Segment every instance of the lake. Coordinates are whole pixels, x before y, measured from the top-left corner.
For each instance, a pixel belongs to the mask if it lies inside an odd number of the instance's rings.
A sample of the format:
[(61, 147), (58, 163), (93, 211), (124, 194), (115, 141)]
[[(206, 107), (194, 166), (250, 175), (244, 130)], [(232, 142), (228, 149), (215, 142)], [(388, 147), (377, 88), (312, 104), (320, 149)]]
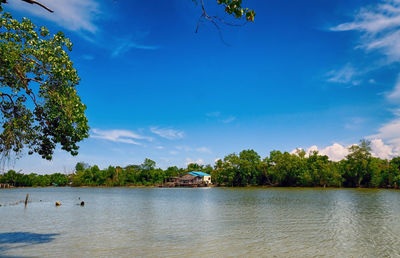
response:
[[(37, 257), (49, 256), (54, 257), (119, 256), (189, 256), (216, 257), (227, 256), (302, 257), (319, 256), (342, 257), (387, 257), (400, 255), (400, 191), (394, 190), (359, 189), (285, 188), (194, 188), (190, 189), (174, 188), (38, 188), (0, 189), (0, 246), (0, 256)], [(30, 193), (30, 201), (26, 208), (19, 201), (24, 200), (26, 193)], [(55, 207), (55, 201), (61, 201), (61, 206)], [(78, 205), (82, 200), (86, 202), (84, 207)]]

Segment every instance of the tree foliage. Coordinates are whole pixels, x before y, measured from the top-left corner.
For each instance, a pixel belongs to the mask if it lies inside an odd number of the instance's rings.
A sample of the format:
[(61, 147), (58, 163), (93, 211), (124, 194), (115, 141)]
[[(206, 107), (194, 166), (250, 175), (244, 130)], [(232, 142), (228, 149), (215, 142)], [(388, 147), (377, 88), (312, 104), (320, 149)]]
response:
[[(245, 17), (247, 21), (253, 22), (255, 17), (255, 11), (251, 9), (243, 7), (242, 4), (242, 0), (217, 0), (217, 4), (223, 6), (226, 13), (230, 15), (233, 15), (236, 19), (240, 19), (244, 17)], [(203, 13), (201, 17), (211, 20), (215, 20), (212, 18), (221, 19), (215, 16), (209, 16), (206, 11), (205, 2), (204, 0), (199, 0), (201, 4), (202, 9)], [(191, 1), (197, 4), (198, 0), (193, 0)]]
[(45, 27), (38, 28), (29, 19), (25, 18), (20, 22), (12, 18), (11, 14), (3, 12), (0, 5), (0, 105), (2, 124), (2, 130), (0, 136), (0, 152), (6, 156), (13, 152), (19, 152), (26, 146), (29, 150), (29, 154), (36, 153), (47, 159), (51, 159), (56, 145), (60, 144), (62, 149), (76, 156), (78, 148), (77, 143), (88, 137), (88, 129), (87, 119), (84, 113), (86, 107), (81, 101), (76, 89), (80, 79), (67, 52), (71, 51), (72, 43), (61, 31), (52, 36)]
[(242, 7), (242, 0), (217, 0), (217, 4), (222, 5), (225, 7), (225, 12), (231, 15), (235, 15), (233, 16), (238, 19), (243, 17), (244, 15), (246, 19), (247, 20), (253, 22), (254, 20), (255, 15), (255, 11), (247, 8)]

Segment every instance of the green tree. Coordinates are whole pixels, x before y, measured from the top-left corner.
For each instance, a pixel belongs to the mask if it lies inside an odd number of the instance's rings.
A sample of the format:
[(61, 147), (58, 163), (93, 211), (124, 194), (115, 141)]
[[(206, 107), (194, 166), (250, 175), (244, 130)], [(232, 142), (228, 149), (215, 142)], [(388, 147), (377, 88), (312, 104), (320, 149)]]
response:
[(17, 175), (16, 171), (12, 170), (9, 170), (8, 172), (3, 175), (2, 179), (4, 183), (7, 183), (11, 185), (15, 186), (15, 184), (17, 180)]
[(176, 166), (171, 166), (173, 167), (168, 167), (165, 171), (165, 176), (166, 178), (179, 176), (183, 171)]
[(142, 164), (141, 165), (142, 169), (147, 170), (151, 170), (155, 168), (156, 164), (156, 162), (150, 159), (146, 158)]
[(301, 157), (295, 154), (291, 154), (287, 152), (282, 153), (279, 151), (271, 151), (269, 161), (270, 163), (269, 170), (275, 184), (282, 186), (294, 186), (301, 185), (301, 181), (300, 178), (303, 173), (304, 164), (302, 166), (303, 161), (303, 157)]
[(203, 165), (195, 163), (189, 163), (187, 166), (186, 170), (184, 170), (188, 172), (191, 171), (202, 171), (204, 167)]
[(237, 154), (235, 152), (224, 157), (223, 170), (222, 175), (223, 173), (224, 181), (229, 184), (227, 185), (237, 186), (241, 186), (242, 184), (242, 178), (239, 172), (239, 158)]
[(78, 162), (75, 166), (75, 171), (83, 171), (88, 168), (90, 168), (89, 164), (88, 164), (84, 162)]
[(50, 181), (54, 184), (58, 186), (64, 186), (68, 184), (69, 180), (67, 175), (59, 173), (55, 173), (50, 175)]
[(243, 151), (239, 153), (239, 174), (241, 179), (240, 184), (241, 185), (246, 185), (250, 184), (253, 185), (257, 185), (258, 183), (257, 179), (258, 179), (260, 172), (259, 168), (261, 163), (261, 158), (256, 151), (252, 150), (243, 150)]
[(60, 144), (62, 149), (67, 151), (76, 156), (78, 148), (77, 143), (88, 137), (88, 124), (84, 112), (86, 108), (77, 94), (76, 86), (79, 82), (79, 78), (67, 51), (71, 51), (72, 43), (60, 32), (52, 36), (45, 27), (37, 28), (28, 18), (23, 18), (22, 23), (16, 20), (8, 13), (4, 13), (0, 4), (0, 107), (2, 118), (2, 130), (0, 134), (0, 152), (6, 156), (13, 152), (19, 153), (25, 147), (29, 149), (29, 154), (37, 153), (47, 159), (51, 159), (56, 145)]
[(348, 148), (349, 153), (346, 157), (346, 159), (343, 163), (344, 165), (343, 169), (345, 181), (348, 186), (357, 187), (363, 185), (367, 185), (370, 180), (371, 175), (368, 171), (369, 164), (371, 160), (371, 155), (370, 150), (371, 152), (370, 142), (362, 139), (358, 145), (353, 145)]

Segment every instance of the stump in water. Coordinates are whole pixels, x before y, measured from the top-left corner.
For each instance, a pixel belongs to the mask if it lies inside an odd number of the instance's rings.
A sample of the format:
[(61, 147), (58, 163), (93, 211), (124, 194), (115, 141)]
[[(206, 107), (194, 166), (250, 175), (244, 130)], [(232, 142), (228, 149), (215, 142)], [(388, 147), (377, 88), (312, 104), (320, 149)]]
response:
[(29, 194), (26, 195), (25, 204), (25, 208), (27, 206), (29, 197)]
[(55, 205), (58, 206), (62, 205), (61, 204), (61, 202), (60, 201), (56, 201)]

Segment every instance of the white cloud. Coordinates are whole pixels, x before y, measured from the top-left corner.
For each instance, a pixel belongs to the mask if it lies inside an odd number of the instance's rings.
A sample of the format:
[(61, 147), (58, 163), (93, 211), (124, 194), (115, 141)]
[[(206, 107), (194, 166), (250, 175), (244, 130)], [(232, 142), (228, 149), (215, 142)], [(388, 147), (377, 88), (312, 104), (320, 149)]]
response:
[(368, 138), (373, 139), (382, 139), (386, 142), (393, 146), (393, 151), (395, 155), (399, 155), (400, 153), (400, 118), (397, 118), (383, 125), (378, 129), (378, 133), (374, 135), (369, 136)]
[[(389, 144), (385, 144), (383, 140), (379, 138), (374, 138), (375, 136), (368, 137), (371, 141), (371, 152), (372, 156), (377, 157), (384, 159), (389, 159), (399, 155), (399, 150), (400, 145), (395, 145), (400, 143), (400, 132), (399, 137), (394, 141), (388, 141)], [(328, 156), (330, 160), (334, 161), (338, 161), (344, 159), (349, 153), (348, 148), (356, 144), (352, 144), (345, 146), (338, 143), (334, 143), (334, 144), (327, 146), (324, 148), (319, 148), (318, 146), (314, 145), (306, 149), (306, 157), (313, 151), (318, 151), (319, 155), (324, 155)], [(289, 153), (295, 154), (298, 149), (294, 149)]]
[(374, 136), (386, 139), (391, 139), (400, 138), (400, 118), (393, 120), (388, 123), (384, 124), (378, 131), (380, 132)]
[(337, 161), (338, 161), (344, 158), (349, 153), (347, 147), (344, 146), (338, 143), (333, 143), (335, 144), (326, 147), (320, 150), (319, 153), (323, 155), (327, 155), (328, 156), (330, 160)]
[(168, 140), (180, 139), (184, 137), (184, 132), (182, 131), (172, 129), (153, 127), (151, 127), (150, 130), (153, 133), (163, 138), (170, 139)]
[(347, 84), (352, 83), (350, 84), (356, 85), (360, 84), (360, 81), (354, 78), (360, 74), (358, 74), (353, 66), (349, 64), (346, 64), (345, 66), (338, 70), (333, 70), (329, 72), (326, 74), (328, 83), (329, 82), (336, 83)]
[(228, 116), (222, 115), (222, 113), (218, 111), (214, 111), (216, 112), (212, 112), (206, 113), (207, 118), (208, 117), (213, 118), (220, 122), (225, 123), (230, 123), (236, 120), (236, 117), (231, 115), (232, 116)]
[(109, 141), (125, 143), (138, 145), (142, 144), (136, 141), (137, 140), (145, 140), (150, 141), (154, 140), (150, 137), (140, 135), (128, 130), (106, 130), (94, 129), (93, 128), (91, 137), (94, 138), (104, 139)]
[(102, 15), (98, 1), (90, 0), (41, 0), (40, 2), (55, 12), (51, 13), (42, 8), (37, 5), (32, 5), (22, 1), (9, 1), (9, 4), (4, 6), (10, 6), (10, 8), (21, 11), (24, 13), (30, 14), (53, 22), (66, 29), (73, 31), (81, 31), (93, 33), (93, 34), (97, 32), (99, 28), (96, 24), (96, 19)]
[(400, 108), (394, 108), (396, 109), (392, 109), (391, 111), (395, 116), (400, 117)]
[(210, 149), (206, 147), (202, 147), (194, 148), (187, 146), (176, 146), (176, 149), (187, 152), (194, 152), (207, 153), (211, 153), (211, 150)]
[(190, 164), (197, 164), (202, 165), (204, 164), (204, 160), (200, 158), (196, 160), (193, 160), (189, 158), (186, 158), (186, 166)]
[(393, 90), (392, 91), (388, 93), (387, 97), (390, 101), (398, 103), (400, 103), (400, 76), (399, 76), (395, 86)]
[(314, 151), (318, 151), (318, 146), (314, 145), (310, 147), (306, 150), (307, 155)]
[[(307, 157), (311, 152), (316, 151), (318, 151), (319, 155), (324, 155), (328, 156), (330, 160), (334, 161), (338, 161), (343, 159), (349, 153), (347, 149), (350, 146), (346, 147), (338, 143), (335, 143), (331, 145), (321, 149), (318, 146), (314, 145), (310, 147), (305, 150)], [(293, 150), (289, 153), (294, 154), (296, 154), (298, 149), (302, 150), (300, 149), (302, 148), (298, 148)]]
[(165, 149), (164, 148), (163, 146), (157, 146), (154, 148), (161, 150)]
[(236, 120), (236, 117), (232, 116), (229, 117), (220, 121), (224, 122), (222, 123), (230, 123)]
[(297, 149), (294, 149), (288, 153), (292, 154), (296, 154), (300, 151), (305, 150), (301, 148), (295, 148)]
[(387, 145), (381, 140), (383, 139), (375, 139), (371, 140), (371, 153), (373, 156), (378, 157), (384, 159), (389, 159), (395, 156), (393, 152), (393, 146), (389, 145)]
[(367, 8), (362, 8), (355, 16), (353, 21), (341, 24), (330, 29), (333, 31), (357, 31), (361, 33), (361, 39), (359, 47), (369, 51), (374, 50), (382, 52), (390, 62), (396, 61), (400, 61), (400, 0), (385, 0), (387, 1), (382, 1), (378, 4)]
[(206, 114), (206, 116), (211, 117), (219, 117), (221, 114), (221, 112), (217, 111), (213, 112), (210, 112)]
[(117, 57), (127, 52), (132, 49), (149, 50), (155, 50), (159, 49), (159, 46), (152, 45), (148, 45), (140, 44), (131, 40), (126, 40), (122, 42), (119, 45), (113, 49), (111, 56), (113, 57)]
[(198, 152), (203, 153), (211, 153), (211, 150), (209, 148), (205, 147), (201, 147), (194, 149)]

